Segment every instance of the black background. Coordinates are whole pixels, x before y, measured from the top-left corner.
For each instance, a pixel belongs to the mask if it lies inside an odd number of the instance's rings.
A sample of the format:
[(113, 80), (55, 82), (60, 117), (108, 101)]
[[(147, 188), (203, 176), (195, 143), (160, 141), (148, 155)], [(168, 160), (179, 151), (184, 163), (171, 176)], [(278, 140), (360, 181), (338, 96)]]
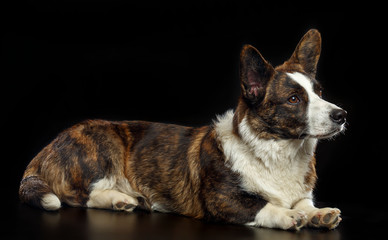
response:
[(317, 200), (338, 203), (369, 205), (384, 204), (386, 184), (386, 91), (386, 32), (378, 6), (343, 6), (324, 4), (317, 6), (297, 4), (271, 4), (258, 1), (186, 1), (172, 3), (139, 1), (134, 3), (130, 1), (29, 1), (4, 8), (1, 57), (2, 61), (1, 79), (2, 179), (7, 195), (1, 199), (11, 206), (18, 202), (17, 191), (24, 170), (29, 161), (62, 130), (84, 119), (133, 120), (145, 120), (196, 126), (211, 124), (216, 115), (235, 107), (239, 93), (238, 64), (239, 52), (243, 44), (249, 43), (255, 46), (269, 62), (276, 66), (289, 58), (302, 35), (311, 28), (316, 28), (321, 32), (323, 40), (322, 53), (318, 68), (317, 78), (324, 86), (324, 98), (348, 110), (348, 128), (344, 135), (339, 136), (333, 141), (320, 141), (317, 152), (317, 167), (319, 179), (315, 193)]

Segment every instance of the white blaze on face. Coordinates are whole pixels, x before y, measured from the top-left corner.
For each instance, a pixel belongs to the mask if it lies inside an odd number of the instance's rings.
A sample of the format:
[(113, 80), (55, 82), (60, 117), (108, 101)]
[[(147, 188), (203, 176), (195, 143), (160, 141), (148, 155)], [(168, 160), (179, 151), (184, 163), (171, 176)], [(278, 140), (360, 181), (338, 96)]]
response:
[(330, 114), (334, 109), (341, 109), (335, 105), (324, 100), (317, 95), (313, 90), (313, 84), (311, 80), (306, 76), (298, 72), (292, 73), (287, 73), (288, 76), (304, 88), (308, 95), (309, 100), (308, 101), (307, 113), (308, 125), (308, 130), (307, 134), (311, 136), (311, 137), (324, 138), (330, 137), (343, 130), (344, 128), (343, 124), (339, 125), (333, 122), (330, 117)]

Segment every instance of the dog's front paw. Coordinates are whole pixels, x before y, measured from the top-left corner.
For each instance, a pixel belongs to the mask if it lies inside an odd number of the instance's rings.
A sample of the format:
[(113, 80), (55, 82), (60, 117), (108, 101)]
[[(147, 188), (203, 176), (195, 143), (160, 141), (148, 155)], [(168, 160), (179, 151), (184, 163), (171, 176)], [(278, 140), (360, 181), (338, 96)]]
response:
[(341, 221), (342, 220), (340, 216), (341, 212), (339, 209), (335, 208), (321, 208), (323, 209), (318, 209), (311, 214), (309, 218), (309, 226), (315, 227), (318, 228), (324, 228), (333, 229), (337, 227)]
[(291, 209), (293, 210), (289, 210), (286, 214), (287, 216), (285, 219), (285, 225), (284, 229), (289, 230), (294, 230), (298, 231), (301, 228), (307, 224), (308, 220), (306, 213), (303, 211), (297, 210)]

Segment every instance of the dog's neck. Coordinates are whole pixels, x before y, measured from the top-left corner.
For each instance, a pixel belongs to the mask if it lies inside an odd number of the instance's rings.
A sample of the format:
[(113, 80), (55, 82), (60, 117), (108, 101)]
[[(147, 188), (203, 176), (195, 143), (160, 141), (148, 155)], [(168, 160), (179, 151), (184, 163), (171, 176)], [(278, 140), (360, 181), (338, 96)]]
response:
[(260, 159), (268, 167), (273, 167), (279, 164), (283, 165), (292, 165), (296, 161), (302, 161), (309, 162), (314, 155), (317, 143), (317, 139), (310, 138), (302, 139), (270, 139), (260, 138), (259, 134), (255, 133), (251, 126), (248, 123), (247, 119), (245, 117), (238, 126), (239, 135), (241, 139), (250, 149), (256, 158)]
[(233, 138), (239, 139), (256, 158), (261, 160), (267, 167), (272, 168), (279, 164), (287, 165), (302, 161), (307, 163), (313, 158), (318, 140), (314, 138), (292, 139), (287, 139), (271, 138), (269, 134), (261, 132), (255, 125), (255, 130), (249, 123), (246, 115), (242, 114), (241, 109), (237, 109), (236, 112), (229, 111), (223, 116), (218, 118), (217, 127), (218, 131), (222, 131), (224, 136), (231, 134)]

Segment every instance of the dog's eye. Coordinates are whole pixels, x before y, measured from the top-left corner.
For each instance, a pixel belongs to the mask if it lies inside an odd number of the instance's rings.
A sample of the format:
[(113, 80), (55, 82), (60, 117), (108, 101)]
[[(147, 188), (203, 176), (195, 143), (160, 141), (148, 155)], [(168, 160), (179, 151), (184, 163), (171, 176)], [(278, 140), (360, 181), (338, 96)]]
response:
[(321, 99), (322, 97), (322, 89), (321, 91), (320, 89), (318, 94)]
[(291, 105), (295, 105), (299, 103), (300, 102), (300, 98), (299, 100), (298, 96), (294, 95), (292, 96), (288, 99), (288, 103), (293, 104)]

